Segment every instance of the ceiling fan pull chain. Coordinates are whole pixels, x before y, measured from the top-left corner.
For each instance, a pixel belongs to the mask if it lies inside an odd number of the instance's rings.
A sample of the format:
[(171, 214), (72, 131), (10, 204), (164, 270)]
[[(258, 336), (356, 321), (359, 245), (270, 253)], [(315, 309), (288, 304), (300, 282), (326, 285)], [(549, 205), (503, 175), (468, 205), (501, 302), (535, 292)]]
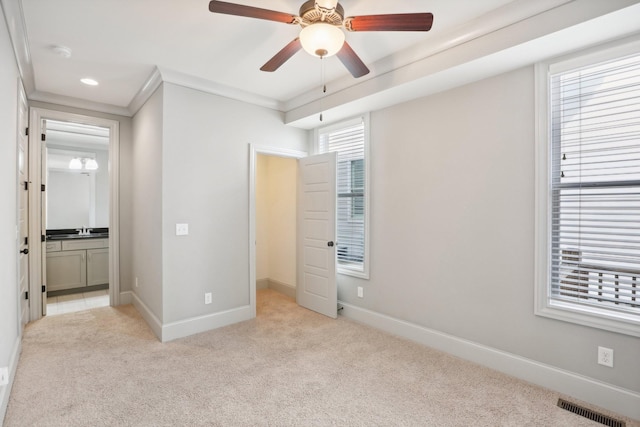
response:
[(323, 94), (320, 101), (320, 106), (321, 111), (319, 119), (322, 123), (323, 119), (324, 101), (324, 99), (327, 90), (325, 80), (324, 58), (323, 56), (320, 57), (321, 63), (321, 82)]

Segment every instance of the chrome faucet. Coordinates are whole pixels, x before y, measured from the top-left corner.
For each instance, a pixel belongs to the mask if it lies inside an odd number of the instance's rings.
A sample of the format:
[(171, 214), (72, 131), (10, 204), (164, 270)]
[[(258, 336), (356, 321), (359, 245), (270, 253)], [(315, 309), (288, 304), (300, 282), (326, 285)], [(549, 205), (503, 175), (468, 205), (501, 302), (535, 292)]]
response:
[(75, 230), (79, 232), (79, 235), (84, 236), (89, 235), (92, 230), (93, 229), (87, 228), (84, 225), (81, 229), (77, 229)]

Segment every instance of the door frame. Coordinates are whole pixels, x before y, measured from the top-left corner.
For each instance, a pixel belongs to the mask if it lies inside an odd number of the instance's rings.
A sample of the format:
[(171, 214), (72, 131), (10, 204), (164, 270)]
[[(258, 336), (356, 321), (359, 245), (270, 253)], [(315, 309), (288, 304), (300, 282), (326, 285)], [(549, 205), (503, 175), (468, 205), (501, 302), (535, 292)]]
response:
[[(65, 121), (109, 128), (109, 294), (111, 307), (120, 304), (119, 255), (119, 122), (115, 120), (37, 107), (30, 107), (29, 158), (30, 174), (29, 178), (32, 188), (37, 188), (42, 181), (41, 137), (43, 120)], [(35, 244), (29, 253), (30, 271), (29, 285), (30, 303), (30, 321), (39, 320), (43, 315), (45, 302), (41, 291), (43, 270), (42, 266), (43, 244)], [(31, 191), (29, 197), (29, 241), (34, 242), (39, 242), (42, 231), (42, 204), (41, 191)]]
[(257, 154), (288, 158), (298, 159), (308, 156), (308, 152), (262, 145), (249, 144), (250, 151), (249, 162), (249, 261), (249, 295), (251, 318), (256, 318), (256, 176)]

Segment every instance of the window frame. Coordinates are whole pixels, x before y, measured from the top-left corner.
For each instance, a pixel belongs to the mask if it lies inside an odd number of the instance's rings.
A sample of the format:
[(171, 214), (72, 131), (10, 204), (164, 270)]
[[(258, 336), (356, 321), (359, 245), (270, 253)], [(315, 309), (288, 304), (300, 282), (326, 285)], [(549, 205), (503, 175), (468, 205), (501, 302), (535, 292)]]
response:
[(369, 113), (364, 114), (329, 125), (319, 127), (314, 129), (313, 150), (313, 154), (321, 154), (320, 149), (320, 134), (330, 132), (352, 126), (356, 124), (363, 123), (364, 127), (364, 213), (363, 217), (364, 225), (364, 252), (362, 266), (362, 271), (346, 264), (336, 261), (336, 270), (338, 274), (346, 275), (368, 280), (370, 277), (369, 273), (370, 247), (370, 234), (369, 230), (370, 218), (370, 189), (371, 185), (370, 176), (370, 120)]
[(552, 163), (551, 110), (550, 103), (551, 93), (550, 74), (557, 73), (640, 52), (640, 37), (633, 37), (542, 62), (535, 65), (535, 98), (536, 102), (535, 151), (535, 267), (534, 273), (535, 293), (534, 297), (535, 303), (534, 311), (535, 315), (633, 336), (640, 337), (640, 317), (633, 319), (625, 315), (616, 316), (614, 311), (585, 307), (567, 302), (553, 301), (550, 297), (551, 271), (551, 259), (552, 187)]

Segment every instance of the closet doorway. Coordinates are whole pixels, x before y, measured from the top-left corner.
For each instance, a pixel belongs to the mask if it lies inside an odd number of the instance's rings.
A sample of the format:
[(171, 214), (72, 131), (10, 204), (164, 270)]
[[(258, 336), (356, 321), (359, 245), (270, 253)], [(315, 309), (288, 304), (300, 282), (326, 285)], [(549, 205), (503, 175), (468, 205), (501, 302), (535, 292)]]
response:
[(297, 203), (297, 160), (307, 156), (306, 152), (269, 147), (250, 145), (250, 237), (250, 273), (249, 296), (253, 317), (256, 316), (257, 295), (264, 289), (270, 289), (296, 299), (296, 273), (297, 252), (296, 243), (297, 221), (296, 213)]
[(255, 194), (256, 214), (256, 290), (269, 289), (285, 295), (296, 300), (296, 239), (297, 159), (258, 154), (256, 165), (256, 190)]

